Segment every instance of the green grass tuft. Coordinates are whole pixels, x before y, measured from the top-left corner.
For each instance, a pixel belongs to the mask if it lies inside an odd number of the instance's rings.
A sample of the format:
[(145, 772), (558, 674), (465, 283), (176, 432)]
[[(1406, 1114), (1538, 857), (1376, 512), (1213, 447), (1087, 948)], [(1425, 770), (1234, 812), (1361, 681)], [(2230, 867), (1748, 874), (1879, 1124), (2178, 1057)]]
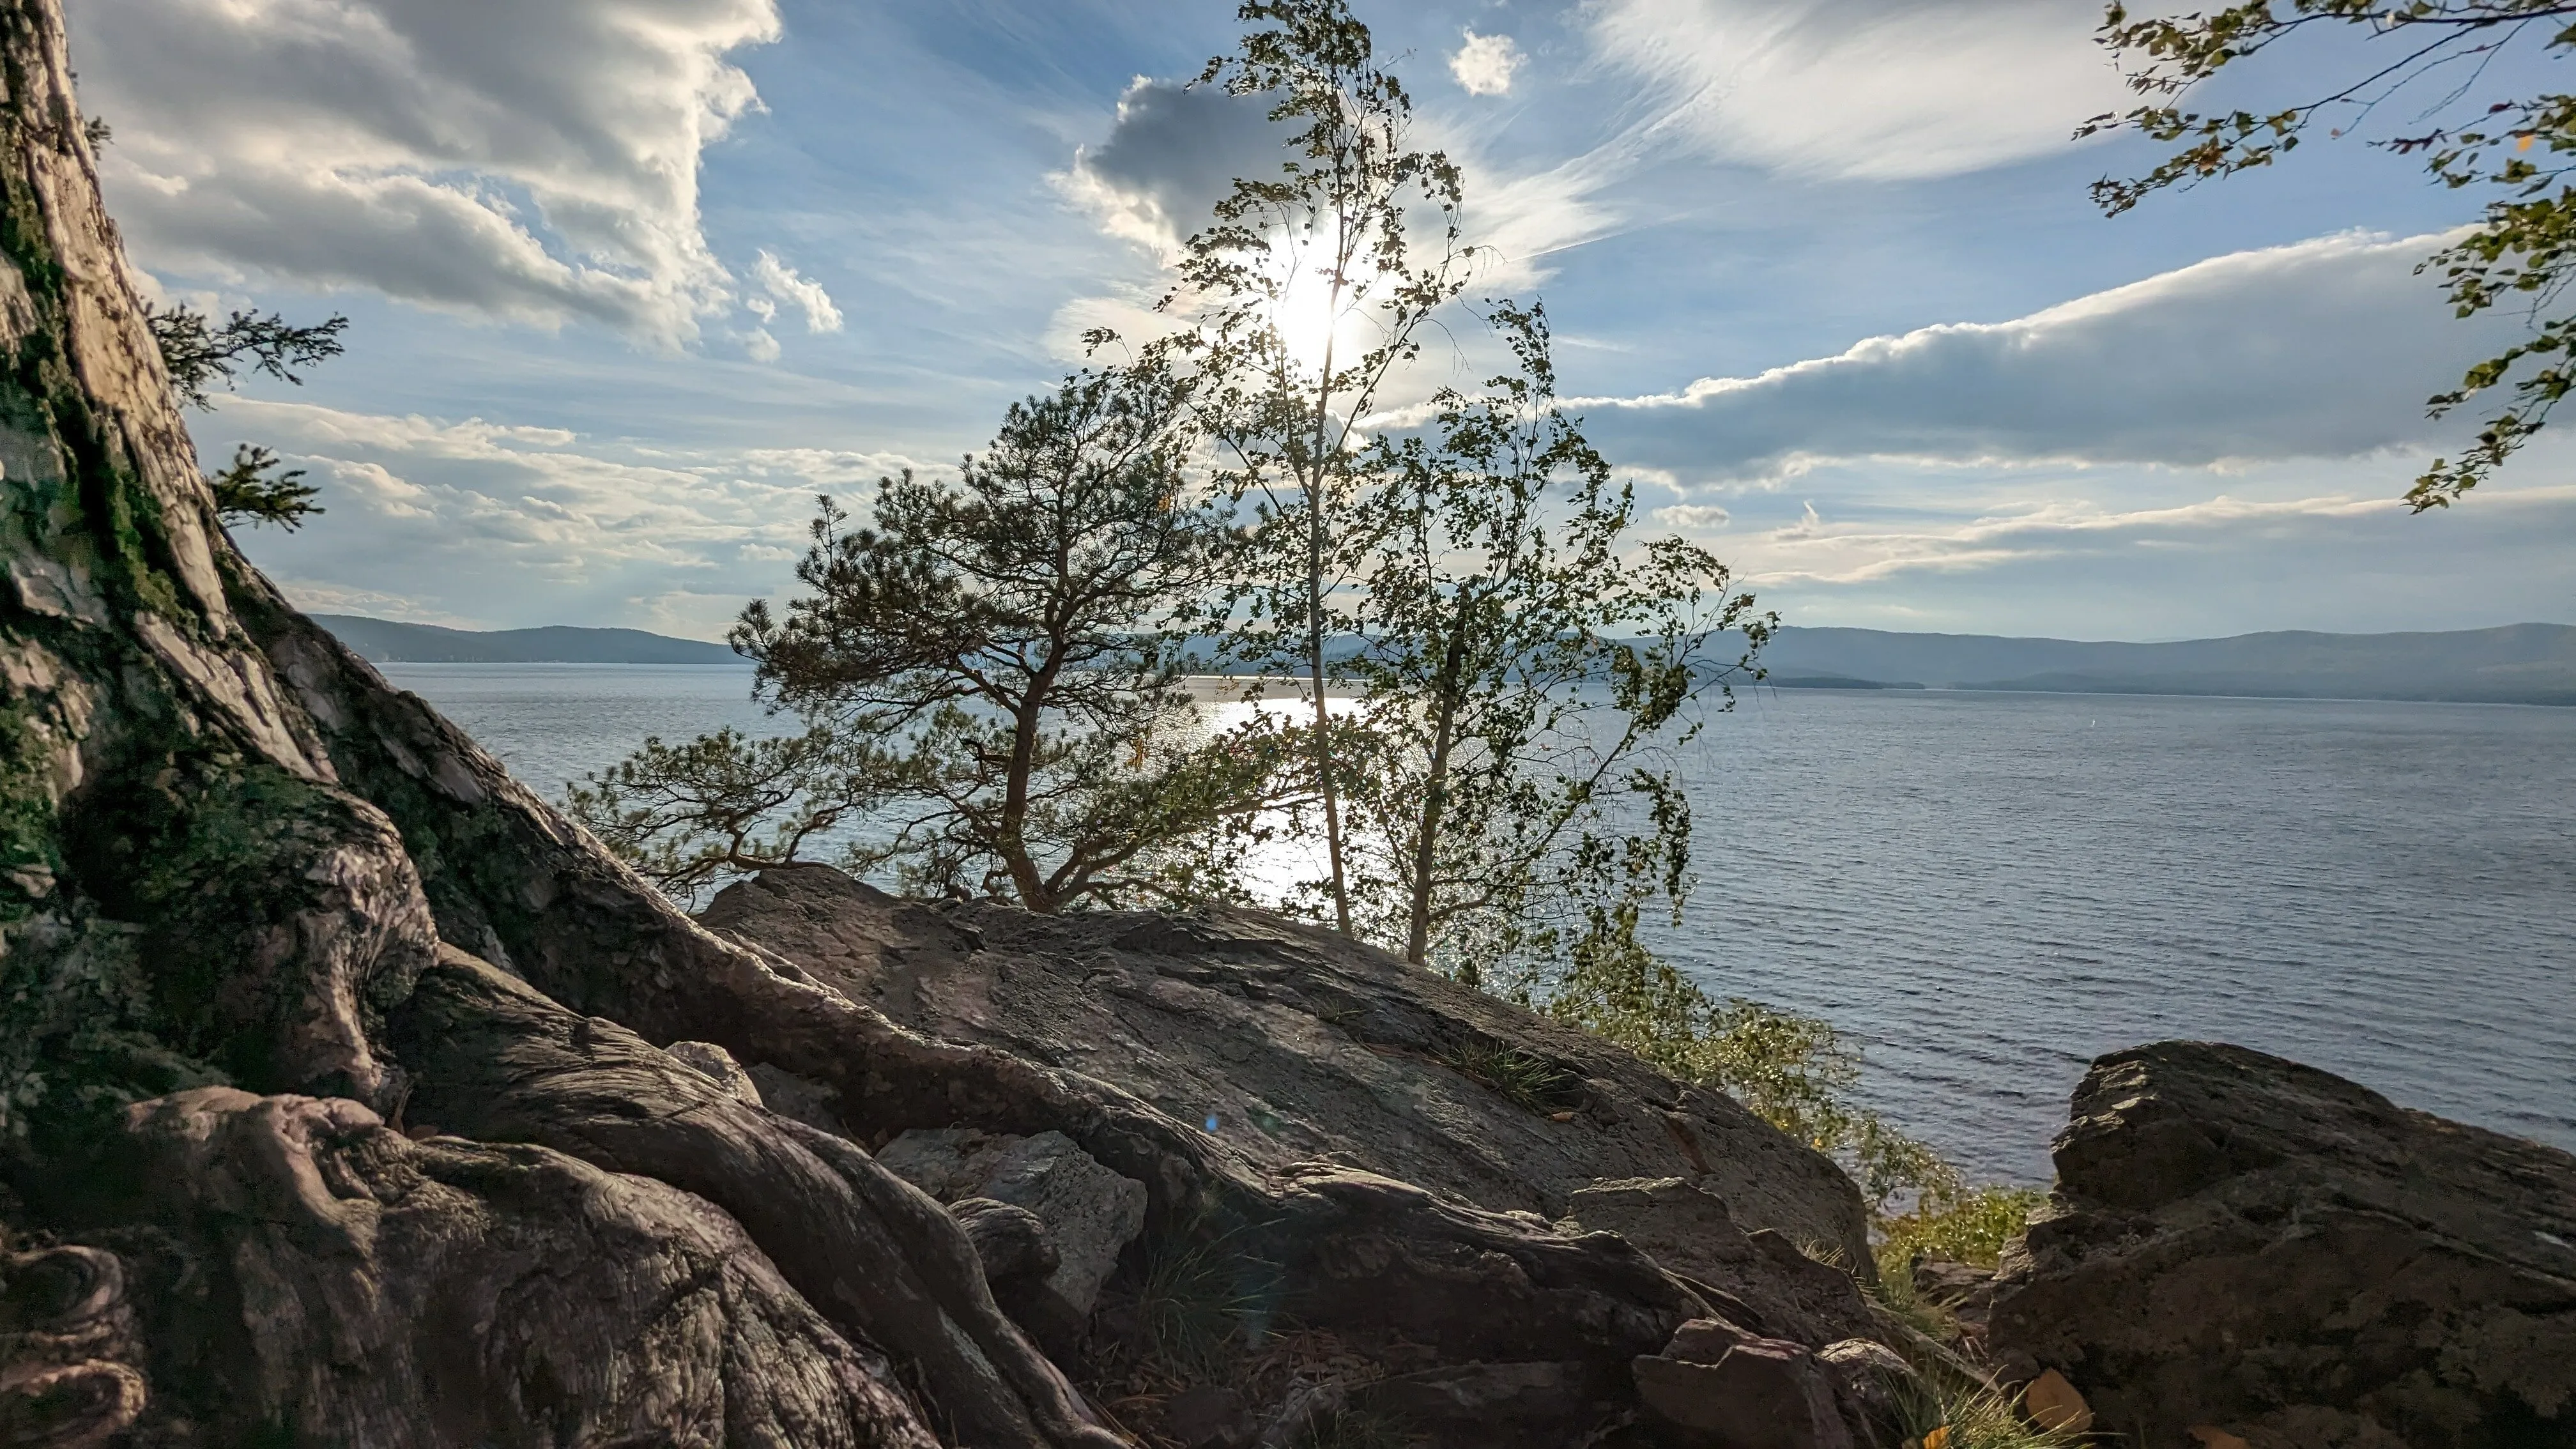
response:
[(1984, 1389), (1953, 1393), (1918, 1393), (1903, 1402), (1906, 1449), (1919, 1449), (1940, 1430), (1948, 1431), (1938, 1441), (1938, 1449), (2073, 1449), (2088, 1442), (2085, 1435), (2036, 1427), (2023, 1418), (2013, 1397), (1999, 1391)]
[(1149, 1356), (1186, 1378), (1216, 1377), (1241, 1354), (1258, 1344), (1275, 1291), (1276, 1266), (1235, 1250), (1232, 1232), (1212, 1234), (1186, 1231), (1151, 1247), (1145, 1260), (1136, 1302)]
[(1435, 1059), (1528, 1110), (1542, 1115), (1569, 1109), (1579, 1101), (1579, 1079), (1547, 1059), (1516, 1048), (1472, 1041), (1435, 1052)]

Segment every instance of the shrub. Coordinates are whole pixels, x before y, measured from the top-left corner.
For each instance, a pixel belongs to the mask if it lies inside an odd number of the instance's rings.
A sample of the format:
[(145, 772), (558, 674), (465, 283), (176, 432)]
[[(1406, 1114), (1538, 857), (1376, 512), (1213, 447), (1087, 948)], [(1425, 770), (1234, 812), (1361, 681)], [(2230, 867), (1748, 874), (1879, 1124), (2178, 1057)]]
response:
[(2030, 1212), (2046, 1199), (2043, 1192), (2008, 1185), (1990, 1184), (1924, 1193), (1908, 1211), (1881, 1219), (1883, 1238), (1877, 1253), (1883, 1269), (1905, 1272), (1917, 1254), (1956, 1261), (1990, 1269), (1997, 1266), (2003, 1246), (2022, 1229)]

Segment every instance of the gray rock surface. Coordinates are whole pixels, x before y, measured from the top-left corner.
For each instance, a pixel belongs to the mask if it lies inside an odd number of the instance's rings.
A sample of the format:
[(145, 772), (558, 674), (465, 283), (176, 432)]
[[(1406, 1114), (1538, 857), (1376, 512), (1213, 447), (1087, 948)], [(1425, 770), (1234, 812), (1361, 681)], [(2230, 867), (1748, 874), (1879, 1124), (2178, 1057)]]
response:
[(1615, 1397), (1584, 1364), (1577, 1362), (1504, 1362), (1445, 1367), (1398, 1375), (1369, 1384), (1350, 1395), (1350, 1406), (1403, 1432), (1488, 1445), (1495, 1449), (1553, 1449), (1582, 1441), (1586, 1425), (1602, 1419), (1604, 1402)]
[(1689, 1282), (1737, 1322), (1759, 1334), (1816, 1345), (1879, 1333), (1878, 1324), (1856, 1283), (1847, 1273), (1808, 1258), (1776, 1231), (1747, 1234), (1718, 1195), (1678, 1178), (1611, 1181), (1571, 1193), (1561, 1227), (1617, 1232)]
[(2238, 1047), (2171, 1041), (2100, 1057), (2074, 1093), (2070, 1125), (2055, 1143), (2056, 1192), (2003, 1263), (1988, 1326), (1991, 1349), (2019, 1377), (2054, 1367), (2086, 1397), (2103, 1427), (2142, 1449), (2189, 1449), (2194, 1427), (2222, 1429), (2261, 1449), (2399, 1443), (2418, 1449), (2565, 1449), (2576, 1444), (2576, 1156), (2400, 1107), (2349, 1080)]
[(1143, 1185), (1100, 1165), (1060, 1132), (1048, 1131), (1025, 1137), (963, 1129), (913, 1129), (897, 1136), (876, 1152), (879, 1163), (945, 1203), (981, 1197), (1025, 1209), (1044, 1225), (1059, 1264), (1044, 1282), (1079, 1315), (1088, 1315), (1123, 1250), (1143, 1228), (1148, 1198)]
[[(984, 905), (937, 908), (898, 900), (824, 866), (774, 870), (727, 888), (699, 918), (704, 925), (765, 949), (902, 1024), (946, 1040), (984, 1045), (1111, 1083), (1186, 1123), (1214, 1123), (1214, 1137), (1260, 1166), (1327, 1159), (1409, 1181), (1490, 1209), (1562, 1216), (1573, 1193), (1608, 1179), (1681, 1178), (1717, 1191), (1743, 1229), (1774, 1229), (1794, 1242), (1828, 1245), (1854, 1264), (1870, 1264), (1858, 1191), (1830, 1161), (1773, 1130), (1722, 1094), (1680, 1086), (1610, 1046), (1352, 942), (1255, 912), (1219, 907), (1182, 916), (1111, 913), (1052, 918)], [(1449, 1064), (1475, 1051), (1517, 1050), (1555, 1067), (1562, 1100), (1546, 1112), (1505, 1097)]]
[(1644, 1405), (1663, 1426), (1668, 1440), (1703, 1449), (1853, 1449), (1855, 1442), (1831, 1373), (1818, 1357), (1800, 1344), (1742, 1333), (1723, 1324), (1685, 1324), (1662, 1354), (1637, 1357), (1631, 1369)]
[(738, 1100), (755, 1107), (765, 1105), (759, 1088), (753, 1079), (725, 1049), (713, 1043), (694, 1041), (678, 1041), (665, 1048), (667, 1053), (684, 1064), (714, 1080)]

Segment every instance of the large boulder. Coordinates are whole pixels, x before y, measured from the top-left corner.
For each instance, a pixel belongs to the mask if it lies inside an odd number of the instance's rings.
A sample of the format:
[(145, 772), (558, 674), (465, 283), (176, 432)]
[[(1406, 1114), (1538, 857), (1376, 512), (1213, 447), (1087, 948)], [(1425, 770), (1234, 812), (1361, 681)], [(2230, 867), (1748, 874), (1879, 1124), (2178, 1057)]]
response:
[(2218, 1432), (2264, 1449), (2565, 1449), (2576, 1444), (2576, 1156), (2396, 1106), (2363, 1087), (2316, 1069), (2232, 1046), (2171, 1041), (2099, 1058), (2074, 1095), (2070, 1125), (2055, 1143), (2056, 1193), (2007, 1257), (1996, 1286), (1989, 1332), (1992, 1349), (2016, 1377), (2056, 1368), (2086, 1397), (2100, 1425), (2140, 1449), (2184, 1449)]
[[(1180, 916), (1124, 912), (1050, 918), (986, 904), (937, 907), (897, 899), (824, 866), (772, 870), (725, 889), (699, 918), (704, 925), (781, 957), (830, 987), (934, 1038), (985, 1046), (1113, 1084), (1183, 1122), (1194, 1123), (1260, 1167), (1324, 1159), (1401, 1179), (1495, 1211), (1564, 1216), (1573, 1194), (1608, 1180), (1681, 1179), (1722, 1199), (1734, 1223), (1832, 1253), (1868, 1272), (1865, 1214), (1856, 1189), (1831, 1161), (1771, 1128), (1723, 1094), (1677, 1084), (1614, 1047), (1346, 939), (1254, 911), (1215, 907)], [(1507, 1088), (1491, 1085), (1498, 1058), (1526, 1067)]]

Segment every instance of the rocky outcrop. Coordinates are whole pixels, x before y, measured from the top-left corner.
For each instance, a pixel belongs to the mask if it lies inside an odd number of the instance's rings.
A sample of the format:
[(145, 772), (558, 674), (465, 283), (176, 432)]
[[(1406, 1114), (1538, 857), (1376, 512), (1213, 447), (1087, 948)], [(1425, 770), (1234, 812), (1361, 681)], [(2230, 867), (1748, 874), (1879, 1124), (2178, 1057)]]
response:
[[(1021, 1210), (1043, 1227), (1043, 1245), (1037, 1254), (1055, 1260), (1041, 1284), (1077, 1316), (1088, 1317), (1120, 1255), (1144, 1226), (1147, 1196), (1141, 1184), (1102, 1167), (1061, 1133), (1052, 1131), (1029, 1137), (980, 1133), (969, 1129), (913, 1129), (887, 1143), (875, 1156), (889, 1169), (955, 1210), (961, 1203), (988, 1203)], [(976, 1216), (1017, 1222), (979, 1206)], [(989, 1269), (994, 1257), (979, 1250)]]
[[(1337, 936), (1251, 911), (1215, 906), (1180, 916), (1129, 912), (1051, 918), (989, 905), (932, 906), (894, 898), (825, 866), (773, 870), (725, 889), (698, 919), (710, 929), (756, 946), (912, 1030), (1106, 1081), (1262, 1169), (1324, 1159), (1405, 1180), (1494, 1211), (1564, 1216), (1573, 1194), (1609, 1180), (1680, 1179), (1714, 1194), (1742, 1230), (1773, 1230), (1794, 1246), (1823, 1249), (1867, 1272), (1865, 1216), (1855, 1187), (1829, 1160), (1776, 1132), (1723, 1094), (1675, 1084), (1620, 1050)], [(1500, 1057), (1527, 1068), (1498, 1089), (1487, 1065)]]
[(2241, 1442), (2263, 1449), (2559, 1449), (2576, 1446), (2576, 1156), (2395, 1106), (2369, 1090), (2327, 1073), (2237, 1047), (2166, 1042), (2099, 1058), (2075, 1093), (2070, 1124), (2055, 1145), (2057, 1187), (1993, 1285), (1991, 1349), (2017, 1378), (2058, 1370), (2090, 1404), (2097, 1427), (2143, 1449)]

